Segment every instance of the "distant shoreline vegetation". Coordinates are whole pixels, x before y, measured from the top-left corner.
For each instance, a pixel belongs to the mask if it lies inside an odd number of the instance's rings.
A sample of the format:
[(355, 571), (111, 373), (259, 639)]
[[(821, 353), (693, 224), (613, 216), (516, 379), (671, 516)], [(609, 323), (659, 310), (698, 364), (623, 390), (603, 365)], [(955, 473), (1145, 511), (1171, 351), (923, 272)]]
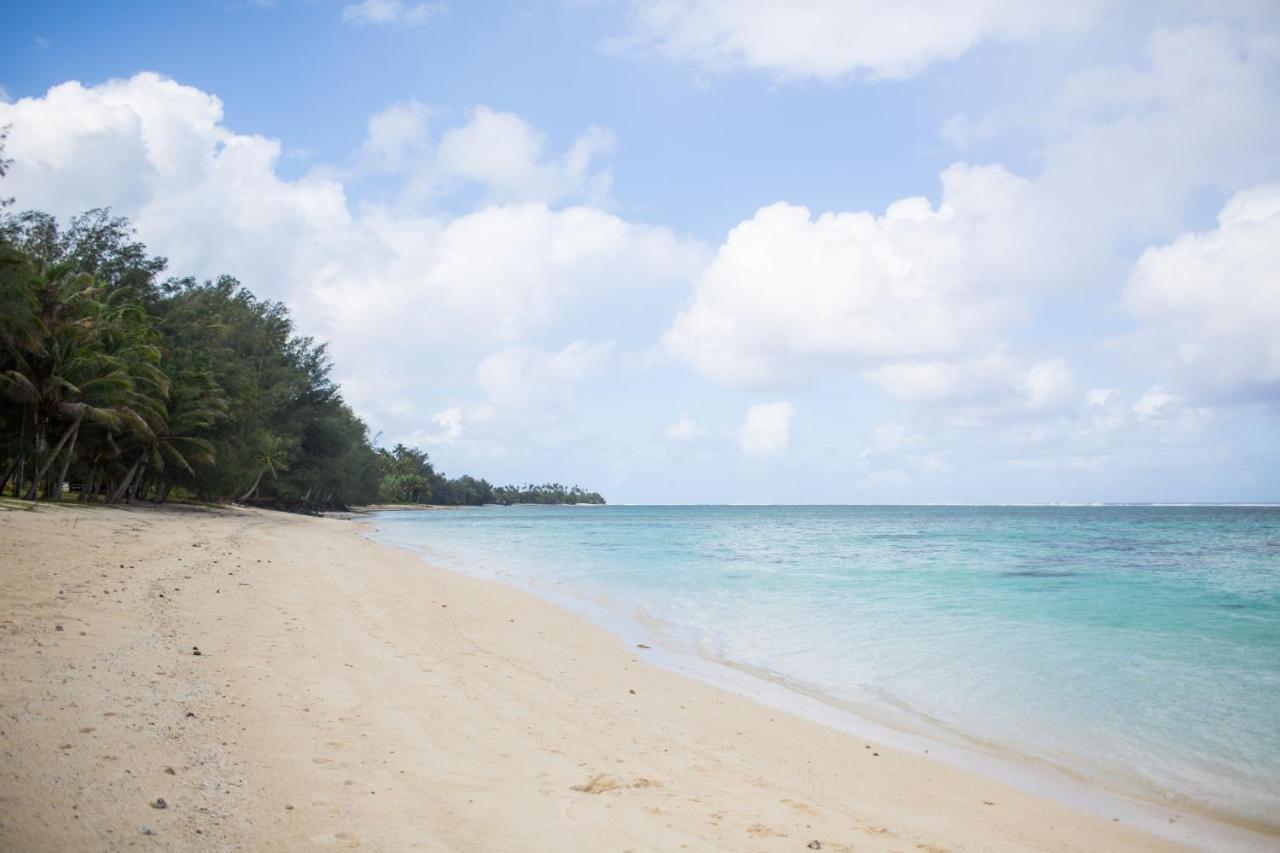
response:
[(437, 472), (424, 451), (400, 445), (390, 450), (375, 448), (366, 426), (345, 403), (332, 376), (326, 345), (296, 334), (284, 304), (259, 299), (229, 275), (212, 281), (163, 276), (168, 261), (150, 255), (127, 221), (99, 208), (73, 218), (64, 228), (49, 214), (31, 211), (0, 217), (0, 496), (61, 501), (67, 483), (83, 502), (164, 501), (177, 498), (211, 502), (235, 501), (308, 513), (378, 503), (463, 505), (605, 503), (600, 494), (558, 484), (495, 486), (467, 475), (451, 478)]
[(478, 480), (466, 475), (451, 480), (436, 472), (426, 452), (398, 443), (392, 450), (378, 449), (381, 474), (379, 493), (381, 503), (405, 505), (441, 505), (445, 506), (499, 504), (605, 504), (600, 494), (583, 490), (578, 486), (566, 487), (558, 483), (534, 485), (495, 487), (483, 479)]

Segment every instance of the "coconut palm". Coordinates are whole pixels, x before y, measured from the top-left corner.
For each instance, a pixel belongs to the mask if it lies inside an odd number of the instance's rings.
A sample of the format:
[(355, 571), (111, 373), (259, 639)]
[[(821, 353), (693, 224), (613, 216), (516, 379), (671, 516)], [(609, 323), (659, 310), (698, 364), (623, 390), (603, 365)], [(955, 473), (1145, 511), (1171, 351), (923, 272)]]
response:
[(254, 454), (254, 459), (258, 472), (252, 485), (239, 499), (240, 503), (245, 501), (256, 494), (264, 475), (270, 473), (274, 480), (279, 471), (287, 470), (287, 449), (285, 443), (279, 436), (267, 433), (262, 438), (257, 449)]

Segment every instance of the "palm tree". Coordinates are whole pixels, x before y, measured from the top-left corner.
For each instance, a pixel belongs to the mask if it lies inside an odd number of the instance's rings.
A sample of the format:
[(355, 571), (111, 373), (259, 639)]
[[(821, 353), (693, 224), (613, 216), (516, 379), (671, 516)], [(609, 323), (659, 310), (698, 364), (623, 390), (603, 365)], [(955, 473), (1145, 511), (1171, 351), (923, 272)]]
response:
[(257, 450), (254, 455), (255, 462), (259, 470), (251, 487), (239, 498), (239, 502), (244, 502), (256, 493), (263, 477), (267, 472), (275, 479), (278, 471), (287, 470), (287, 450), (282, 439), (276, 435), (268, 433), (264, 435)]
[[(150, 449), (151, 468), (158, 473), (164, 472), (167, 466), (174, 466), (194, 475), (193, 464), (212, 465), (215, 460), (214, 446), (209, 440), (193, 434), (210, 427), (220, 418), (225, 417), (227, 408), (224, 394), (207, 373), (184, 375), (175, 381), (170, 397), (167, 415), (163, 426), (154, 431)], [(156, 485), (154, 502), (160, 503), (165, 500), (172, 485), (167, 478), (162, 478)]]
[[(0, 374), (0, 389), (22, 409), (23, 443), (27, 443), (26, 428), (30, 426), (29, 446), (18, 449), (25, 459), (28, 449), (35, 472), (25, 497), (33, 501), (44, 478), (69, 442), (72, 449), (81, 424), (86, 420), (113, 426), (129, 415), (125, 410), (126, 396), (133, 383), (121, 360), (100, 348), (100, 339), (105, 328), (99, 288), (90, 277), (74, 273), (68, 266), (60, 265), (46, 270), (34, 295), (34, 306), (25, 336), (6, 335), (7, 366)], [(61, 435), (50, 451), (49, 440), (54, 430)]]

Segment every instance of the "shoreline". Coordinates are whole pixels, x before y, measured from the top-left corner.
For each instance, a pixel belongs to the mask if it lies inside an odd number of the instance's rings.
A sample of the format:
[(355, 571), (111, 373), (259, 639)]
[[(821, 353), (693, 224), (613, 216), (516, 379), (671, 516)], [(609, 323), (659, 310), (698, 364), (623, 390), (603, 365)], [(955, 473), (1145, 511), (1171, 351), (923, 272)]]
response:
[(861, 739), (649, 663), (611, 634), (564, 609), (513, 587), (431, 566), (413, 552), (367, 540), (359, 523), (242, 509), (43, 506), (30, 510), (0, 509), (0, 705), (6, 766), (0, 770), (0, 847), (48, 851), (99, 846), (204, 850), (240, 845), (261, 849), (537, 849), (554, 837), (558, 849), (803, 849), (815, 841), (826, 850), (1177, 850), (1165, 839), (911, 752)]
[(796, 715), (852, 737), (868, 739), (903, 750), (928, 753), (933, 760), (1046, 797), (1105, 819), (1119, 814), (1125, 823), (1171, 841), (1215, 849), (1268, 850), (1278, 843), (1276, 828), (1196, 803), (1179, 805), (1159, 798), (1159, 791), (1134, 778), (1126, 791), (1104, 778), (1019, 752), (1000, 743), (979, 740), (934, 720), (931, 731), (914, 718), (851, 705), (834, 697), (731, 660), (711, 657), (694, 648), (679, 648), (660, 626), (625, 614), (617, 603), (605, 604), (590, 597), (544, 586), (527, 579), (480, 574), (450, 565), (427, 550), (379, 536), (376, 513), (355, 520), (368, 529), (367, 538), (417, 555), (426, 565), (463, 576), (500, 583), (559, 607), (607, 632), (628, 646), (644, 643), (648, 662), (680, 675), (741, 696), (765, 706)]

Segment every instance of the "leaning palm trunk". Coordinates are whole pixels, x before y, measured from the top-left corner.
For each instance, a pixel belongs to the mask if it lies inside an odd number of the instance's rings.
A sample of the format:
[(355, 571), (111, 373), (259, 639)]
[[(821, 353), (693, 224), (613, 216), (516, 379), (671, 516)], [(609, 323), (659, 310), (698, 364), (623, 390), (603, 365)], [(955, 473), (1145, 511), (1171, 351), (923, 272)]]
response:
[[(28, 496), (28, 500), (35, 500), (37, 487), (44, 479), (49, 469), (58, 457), (63, 447), (71, 436), (78, 431), (82, 417), (77, 417), (73, 423), (63, 434), (56, 445), (50, 453), (48, 458), (39, 469), (32, 483)], [(46, 494), (52, 494), (51, 490)]]
[(96, 491), (98, 483), (98, 464), (96, 460), (91, 463), (90, 471), (84, 485), (82, 488), (79, 499), (83, 502), (87, 502), (96, 499)]
[(144, 456), (141, 466), (133, 480), (132, 486), (129, 490), (126, 499), (126, 503), (130, 503), (137, 498), (143, 484), (149, 460)]
[(264, 471), (260, 471), (251, 487), (239, 498), (239, 502), (243, 502), (249, 499), (249, 497), (255, 495), (265, 472)]
[(126, 493), (133, 482), (136, 473), (143, 460), (143, 455), (140, 455), (130, 468), (117, 488), (111, 495), (107, 502), (113, 504), (119, 501)]
[(71, 462), (73, 458), (80, 424), (80, 420), (78, 419), (75, 423), (68, 447), (64, 456), (63, 463), (58, 476), (55, 482), (52, 499), (56, 501), (61, 499), (62, 494), (63, 484), (66, 480)]
[(2, 495), (10, 479), (17, 470), (21, 456), (20, 451), (13, 459), (11, 463), (0, 480), (0, 495)]
[[(32, 501), (36, 500), (38, 487), (50, 462), (46, 462), (44, 466), (39, 466), (39, 460), (47, 444), (45, 426), (37, 424), (34, 445), (34, 453), (32, 458), (33, 468), (37, 469), (33, 474), (26, 499)], [(52, 454), (49, 461), (52, 462)]]

